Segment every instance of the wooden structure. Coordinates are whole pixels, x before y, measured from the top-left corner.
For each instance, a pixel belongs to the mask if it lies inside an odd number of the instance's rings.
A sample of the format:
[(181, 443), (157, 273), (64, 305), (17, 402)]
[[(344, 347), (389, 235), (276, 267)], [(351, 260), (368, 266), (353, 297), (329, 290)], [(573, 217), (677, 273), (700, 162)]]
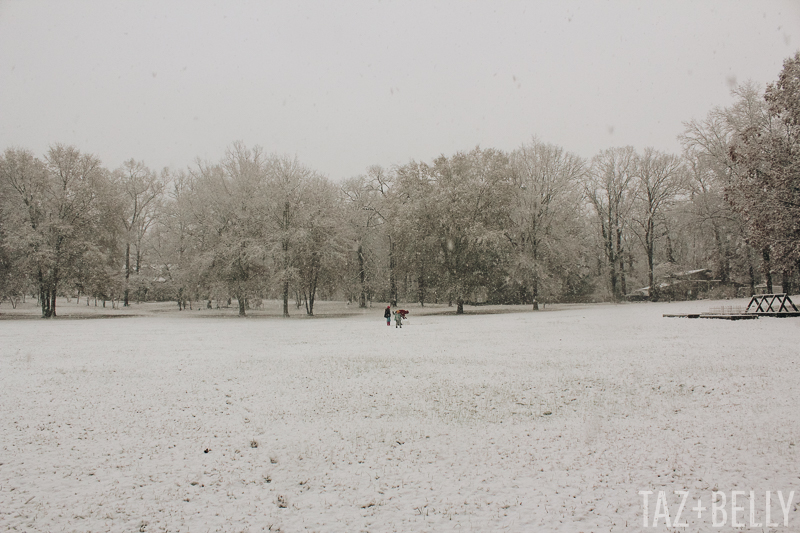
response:
[(770, 294), (756, 295), (752, 296), (745, 311), (747, 314), (755, 314), (761, 316), (775, 316), (779, 317), (796, 316), (800, 316), (800, 312), (786, 293), (782, 294)]
[(800, 312), (787, 294), (765, 294), (752, 296), (746, 310), (736, 306), (713, 308), (709, 312), (692, 314), (664, 314), (663, 317), (707, 318), (733, 320), (756, 319), (762, 316), (769, 317), (800, 317)]
[(751, 313), (737, 314), (702, 313), (694, 313), (690, 314), (663, 314), (662, 317), (677, 318), (690, 318), (694, 319), (698, 318), (713, 319), (736, 320), (758, 319), (759, 315)]

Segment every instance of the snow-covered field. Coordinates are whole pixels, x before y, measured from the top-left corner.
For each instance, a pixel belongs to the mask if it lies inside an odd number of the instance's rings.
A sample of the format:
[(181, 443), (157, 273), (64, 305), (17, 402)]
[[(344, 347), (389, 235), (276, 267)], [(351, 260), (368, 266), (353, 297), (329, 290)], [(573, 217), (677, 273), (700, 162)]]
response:
[[(404, 328), (386, 327), (380, 307), (343, 317), (299, 318), (206, 316), (204, 312), (162, 312), (112, 319), (0, 320), (0, 530), (37, 532), (186, 531), (533, 531), (610, 532), (643, 530), (643, 491), (650, 490), (651, 523), (658, 491), (666, 491), (672, 519), (680, 501), (674, 490), (692, 491), (680, 521), (689, 525), (679, 531), (716, 531), (709, 516), (689, 510), (697, 497), (709, 508), (711, 491), (754, 491), (757, 520), (763, 511), (765, 491), (772, 491), (774, 531), (800, 531), (800, 331), (800, 318), (741, 321), (665, 318), (661, 314), (707, 310), (720, 302), (558, 306), (543, 311), (459, 316), (421, 313), (415, 306)], [(795, 490), (786, 528), (775, 492)], [(644, 531), (666, 531), (663, 520)], [(749, 524), (747, 500), (739, 517)]]

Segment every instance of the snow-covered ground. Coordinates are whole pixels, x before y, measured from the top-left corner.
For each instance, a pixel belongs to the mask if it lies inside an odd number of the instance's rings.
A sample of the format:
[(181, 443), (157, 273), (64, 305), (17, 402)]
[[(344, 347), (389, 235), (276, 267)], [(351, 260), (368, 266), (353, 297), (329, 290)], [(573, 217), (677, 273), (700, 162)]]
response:
[[(765, 491), (773, 491), (772, 513), (776, 531), (800, 531), (800, 403), (800, 318), (739, 321), (663, 318), (662, 314), (707, 310), (719, 301), (549, 307), (544, 311), (458, 316), (422, 313), (416, 306), (401, 330), (384, 325), (381, 306), (345, 317), (299, 318), (205, 316), (206, 311), (153, 313), (114, 319), (0, 320), (0, 531), (182, 531), (535, 531), (610, 532), (643, 530), (643, 491), (651, 491), (649, 514), (652, 523), (658, 491), (665, 491), (672, 520), (680, 500), (674, 490), (690, 490), (681, 531), (716, 531), (709, 516), (689, 510), (697, 497), (709, 508), (711, 491), (754, 491), (756, 519), (763, 513)], [(775, 492), (795, 490), (786, 528)], [(746, 499), (738, 518), (750, 521)], [(645, 531), (666, 531), (663, 519)]]

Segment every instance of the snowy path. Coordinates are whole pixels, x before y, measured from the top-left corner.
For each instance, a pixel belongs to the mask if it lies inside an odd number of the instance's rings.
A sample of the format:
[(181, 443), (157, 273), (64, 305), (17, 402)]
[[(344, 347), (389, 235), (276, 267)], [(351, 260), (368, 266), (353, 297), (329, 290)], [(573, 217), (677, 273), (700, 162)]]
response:
[[(87, 320), (17, 320), (0, 322), (0, 531), (285, 531), (637, 531), (642, 529), (642, 490), (691, 490), (800, 491), (800, 319), (765, 319), (737, 322), (662, 318), (661, 313), (685, 310), (696, 304), (672, 304), (575, 307), (559, 311), (478, 316), (414, 316), (401, 330), (385, 326), (381, 316), (303, 320), (152, 317)], [(720, 530), (686, 510), (687, 531)], [(792, 509), (790, 523), (800, 527), (800, 516)]]

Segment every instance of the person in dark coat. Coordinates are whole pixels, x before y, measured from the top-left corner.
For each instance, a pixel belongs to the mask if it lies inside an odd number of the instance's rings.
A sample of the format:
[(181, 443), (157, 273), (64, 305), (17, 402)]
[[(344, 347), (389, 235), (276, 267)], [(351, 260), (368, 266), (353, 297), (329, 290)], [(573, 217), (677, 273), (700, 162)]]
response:
[(391, 325), (391, 318), (392, 314), (391, 311), (391, 307), (390, 305), (386, 307), (384, 314), (387, 323), (387, 327)]

